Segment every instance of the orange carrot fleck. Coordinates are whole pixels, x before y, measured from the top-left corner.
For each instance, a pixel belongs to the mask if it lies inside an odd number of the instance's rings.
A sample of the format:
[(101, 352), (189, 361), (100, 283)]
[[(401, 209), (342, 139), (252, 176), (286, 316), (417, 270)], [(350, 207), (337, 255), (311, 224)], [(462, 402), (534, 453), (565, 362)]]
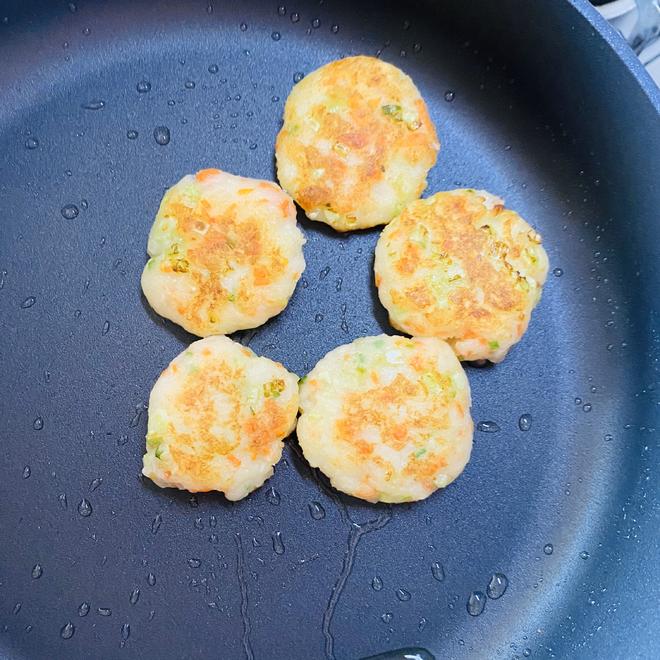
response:
[(209, 169), (204, 169), (197, 172), (196, 177), (197, 181), (203, 182), (207, 179), (220, 173), (220, 170), (213, 168), (207, 168)]

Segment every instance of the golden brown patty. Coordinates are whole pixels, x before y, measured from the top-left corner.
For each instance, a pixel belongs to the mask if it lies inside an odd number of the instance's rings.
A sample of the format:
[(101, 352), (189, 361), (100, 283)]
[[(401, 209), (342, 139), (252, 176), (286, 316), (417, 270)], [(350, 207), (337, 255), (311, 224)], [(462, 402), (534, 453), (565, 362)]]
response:
[(350, 344), (338, 347), (322, 358), (300, 385), (300, 415), (297, 433), (300, 445), (308, 462), (326, 474), (337, 489), (368, 501), (403, 502), (423, 499), (439, 488), (446, 486), (460, 474), (470, 457), (473, 425), (470, 415), (470, 388), (463, 369), (448, 345), (437, 338), (412, 338), (382, 335), (360, 338)]
[(305, 266), (302, 248), (305, 239), (297, 226), (295, 207), (289, 196), (275, 183), (236, 176), (216, 169), (207, 169), (185, 177), (166, 192), (149, 236), (148, 251), (151, 258), (146, 265), (142, 277), (142, 288), (147, 299), (156, 312), (200, 336), (227, 334), (242, 329), (257, 327), (284, 309)]
[(515, 212), (504, 208), (502, 200), (483, 191), (456, 190), (436, 194), (429, 198), (413, 202), (383, 230), (376, 248), (375, 277), (380, 299), (388, 311), (393, 326), (414, 336), (435, 336), (446, 340), (454, 349), (461, 360), (489, 359), (494, 362), (502, 361), (511, 346), (520, 340), (527, 328), (532, 310), (539, 300), (548, 269), (548, 260), (539, 235)]
[(194, 492), (215, 490), (224, 492), (229, 500), (240, 499), (259, 486), (273, 473), (273, 466), (280, 459), (284, 438), (294, 429), (298, 405), (298, 378), (280, 364), (256, 355), (249, 349), (225, 337), (210, 337), (193, 343), (165, 369), (154, 386), (150, 397), (147, 442), (143, 473), (161, 487), (173, 487)]
[(285, 105), (283, 126), (277, 138), (276, 149), (278, 177), (284, 189), (290, 193), (311, 219), (324, 222), (341, 231), (371, 227), (389, 222), (409, 202), (419, 197), (426, 186), (426, 174), (435, 163), (439, 146), (437, 135), (422, 97), (411, 79), (396, 67), (373, 57), (358, 56), (332, 62), (311, 73), (293, 88)]

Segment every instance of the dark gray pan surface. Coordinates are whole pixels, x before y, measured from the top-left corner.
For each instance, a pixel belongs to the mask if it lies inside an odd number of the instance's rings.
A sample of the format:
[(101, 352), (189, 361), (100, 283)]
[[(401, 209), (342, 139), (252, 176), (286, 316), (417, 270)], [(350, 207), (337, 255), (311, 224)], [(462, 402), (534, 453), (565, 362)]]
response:
[[(660, 356), (660, 134), (658, 94), (619, 40), (584, 2), (474, 1), (394, 4), (345, 2), (222, 2), (9, 2), (0, 6), (0, 658), (356, 658), (402, 647), (422, 646), (439, 658), (649, 658), (658, 655), (658, 360)], [(428, 101), (443, 144), (428, 191), (470, 186), (496, 192), (542, 232), (553, 270), (525, 340), (497, 368), (469, 369), (475, 422), (496, 422), (499, 432), (476, 431), (473, 458), (459, 481), (422, 503), (391, 508), (368, 505), (330, 492), (290, 447), (269, 484), (236, 505), (215, 496), (164, 491), (139, 478), (149, 391), (158, 374), (192, 337), (151, 313), (139, 291), (146, 237), (163, 191), (186, 173), (212, 165), (249, 176), (273, 178), (273, 143), (293, 78), (343, 54), (377, 53), (412, 74)], [(240, 337), (254, 349), (303, 375), (330, 349), (361, 335), (392, 331), (376, 299), (371, 272), (377, 230), (341, 236), (302, 218), (308, 267), (287, 310), (263, 327)], [(485, 589), (494, 573), (505, 574), (509, 587), (476, 618), (466, 612), (469, 595)], [(522, 415), (531, 415), (531, 429), (518, 428)]]

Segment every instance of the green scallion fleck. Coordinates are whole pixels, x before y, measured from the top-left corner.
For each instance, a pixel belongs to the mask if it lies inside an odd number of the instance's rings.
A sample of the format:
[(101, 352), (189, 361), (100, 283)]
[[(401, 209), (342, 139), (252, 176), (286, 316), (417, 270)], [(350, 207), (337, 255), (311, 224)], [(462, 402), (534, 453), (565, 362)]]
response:
[(264, 396), (268, 398), (269, 397), (278, 398), (285, 387), (285, 382), (281, 379), (276, 379), (263, 385)]
[(382, 105), (381, 109), (384, 115), (392, 117), (395, 121), (402, 121), (402, 109), (400, 105), (390, 104)]

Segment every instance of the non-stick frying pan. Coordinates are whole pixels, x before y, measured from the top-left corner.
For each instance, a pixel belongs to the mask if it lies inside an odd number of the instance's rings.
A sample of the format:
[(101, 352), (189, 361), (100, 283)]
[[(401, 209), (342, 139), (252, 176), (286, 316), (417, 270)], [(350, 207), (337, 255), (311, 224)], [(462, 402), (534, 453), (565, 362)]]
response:
[[(0, 11), (0, 426), (0, 656), (8, 658), (357, 658), (408, 647), (425, 649), (437, 658), (658, 658), (658, 453), (660, 325), (660, 103), (657, 91), (623, 42), (583, 0), (443, 0), (413, 3), (282, 0), (278, 2), (21, 2), (3, 2)], [(161, 489), (140, 477), (149, 391), (159, 372), (194, 338), (152, 313), (139, 292), (147, 234), (163, 191), (186, 173), (212, 166), (253, 177), (274, 178), (273, 145), (287, 94), (297, 78), (329, 60), (355, 53), (377, 54), (410, 73), (426, 97), (443, 145), (427, 192), (462, 187), (484, 188), (501, 196), (543, 234), (553, 269), (527, 335), (501, 365), (468, 369), (477, 423), (472, 461), (457, 482), (421, 503), (391, 507), (370, 505), (337, 494), (302, 461), (293, 436), (271, 481), (242, 502)], [(291, 302), (279, 317), (236, 338), (303, 375), (331, 348), (363, 335), (392, 331), (375, 295), (371, 267), (378, 230), (340, 235), (301, 216), (308, 267)]]

